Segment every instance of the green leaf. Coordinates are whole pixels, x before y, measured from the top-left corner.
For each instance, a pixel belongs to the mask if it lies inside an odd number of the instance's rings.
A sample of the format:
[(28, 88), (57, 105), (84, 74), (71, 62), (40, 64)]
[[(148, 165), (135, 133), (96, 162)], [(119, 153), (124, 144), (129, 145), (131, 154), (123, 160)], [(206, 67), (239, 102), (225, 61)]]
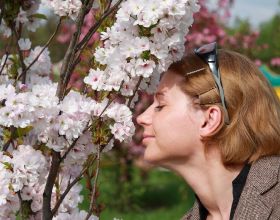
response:
[(17, 128), (16, 132), (16, 136), (18, 137), (22, 137), (32, 130), (33, 127), (31, 126), (23, 128)]
[(28, 17), (41, 19), (47, 20), (47, 19), (46, 15), (38, 13), (36, 13), (31, 15)]
[(140, 56), (143, 60), (149, 60), (151, 55), (150, 51), (148, 50), (144, 51), (143, 51)]
[(3, 166), (4, 164), (5, 169), (12, 170), (13, 170), (13, 168), (11, 164), (7, 162), (2, 162)]

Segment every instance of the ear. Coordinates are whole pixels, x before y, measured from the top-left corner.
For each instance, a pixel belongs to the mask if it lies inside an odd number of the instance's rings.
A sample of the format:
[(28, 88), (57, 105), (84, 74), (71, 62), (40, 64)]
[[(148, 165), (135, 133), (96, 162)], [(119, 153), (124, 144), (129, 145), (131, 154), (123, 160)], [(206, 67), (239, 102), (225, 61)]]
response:
[(204, 120), (200, 127), (200, 133), (201, 137), (206, 137), (212, 134), (214, 134), (219, 127), (222, 122), (222, 114), (221, 110), (218, 106), (214, 105), (212, 106), (211, 106), (205, 110), (204, 111)]

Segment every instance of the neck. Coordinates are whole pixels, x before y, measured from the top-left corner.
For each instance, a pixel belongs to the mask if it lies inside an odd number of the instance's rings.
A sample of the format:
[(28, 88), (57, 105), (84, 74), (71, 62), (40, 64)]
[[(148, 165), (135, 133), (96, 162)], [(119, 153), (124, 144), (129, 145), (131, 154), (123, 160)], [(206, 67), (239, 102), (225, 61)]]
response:
[(229, 219), (231, 207), (233, 199), (232, 190), (232, 182), (237, 176), (241, 170), (243, 166), (233, 167), (235, 168), (227, 169), (223, 164), (220, 156), (220, 152), (211, 147), (212, 150), (207, 152), (207, 154), (204, 153), (204, 151), (188, 159), (186, 162), (174, 165), (170, 168), (182, 176), (194, 191), (203, 205), (208, 211), (209, 215), (209, 219)]

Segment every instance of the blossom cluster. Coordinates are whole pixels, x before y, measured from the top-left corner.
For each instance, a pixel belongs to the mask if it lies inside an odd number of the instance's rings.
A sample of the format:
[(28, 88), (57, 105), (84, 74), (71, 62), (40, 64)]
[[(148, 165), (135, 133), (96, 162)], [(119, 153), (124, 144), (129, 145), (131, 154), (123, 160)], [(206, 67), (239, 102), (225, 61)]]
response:
[(46, 179), (47, 169), (48, 168), (46, 159), (41, 152), (28, 145), (20, 145), (17, 150), (14, 150), (9, 156), (2, 153), (0, 153), (0, 164), (1, 186), (0, 190), (1, 194), (0, 205), (0, 219), (13, 219), (12, 217), (19, 208), (19, 196), (15, 193), (20, 193), (20, 198), (24, 201), (32, 200), (31, 209), (35, 212), (41, 209), (42, 203), (42, 191), (40, 194), (40, 187), (43, 187)]
[(177, 61), (183, 56), (184, 50), (185, 36), (188, 32), (190, 26), (193, 22), (193, 13), (198, 11), (199, 7), (196, 0), (168, 0), (162, 1), (159, 5), (157, 0), (142, 0), (136, 1), (132, 0), (128, 0), (123, 2), (116, 15), (116, 21), (114, 25), (101, 34), (101, 38), (105, 46), (97, 48), (94, 55), (95, 59), (103, 68), (90, 69), (89, 75), (83, 81), (95, 90), (120, 91), (123, 96), (132, 96), (138, 81), (143, 78), (140, 88), (150, 91), (154, 90), (159, 80), (159, 74), (167, 70), (171, 63)]
[[(41, 19), (38, 17), (36, 15), (38, 11), (40, 4), (40, 0), (38, 1), (27, 0), (25, 6), (25, 8), (21, 7), (20, 6), (19, 11), (15, 19), (14, 18), (16, 28), (23, 25), (28, 29), (26, 30), (34, 32), (38, 29), (37, 28), (41, 26)], [(6, 37), (10, 37), (12, 33), (12, 31), (10, 27), (9, 27), (4, 19), (1, 19), (0, 26), (0, 33), (1, 33)], [(11, 2), (7, 4), (17, 4)], [(17, 6), (13, 5), (14, 9), (15, 8)], [(0, 8), (0, 12), (1, 14), (1, 10)]]
[[(93, 95), (71, 90), (66, 93), (62, 100), (57, 97), (58, 85), (50, 80), (52, 64), (48, 48), (39, 46), (33, 47), (30, 39), (20, 36), (16, 41), (19, 54), (5, 54), (0, 61), (0, 140), (4, 151), (0, 153), (0, 219), (15, 219), (18, 212), (23, 203), (28, 203), (30, 207), (30, 219), (41, 219), (42, 215), (43, 194), (49, 173), (52, 161), (51, 153), (59, 153), (63, 160), (60, 165), (55, 184), (51, 197), (51, 207), (54, 208), (59, 201), (61, 194), (68, 190), (69, 183), (82, 173), (83, 167), (89, 156), (96, 153), (100, 149), (95, 139), (95, 134), (110, 132), (114, 138), (121, 142), (130, 141), (135, 130), (132, 120), (132, 113), (128, 105), (130, 97), (135, 96), (135, 90), (138, 86), (149, 91), (153, 91), (159, 80), (160, 74), (168, 68), (171, 63), (178, 60), (183, 56), (185, 35), (193, 21), (193, 13), (199, 9), (196, 0), (165, 0), (159, 5), (157, 0), (127, 0), (122, 3), (116, 15), (116, 22), (101, 35), (103, 46), (96, 49), (94, 56), (99, 68), (90, 70), (84, 81), (94, 92), (115, 91), (127, 99), (126, 104), (121, 104), (116, 101), (109, 100), (109, 96), (101, 99), (92, 99)], [(82, 188), (81, 184), (75, 184), (69, 191), (58, 208), (54, 218), (58, 220), (73, 219), (84, 219), (88, 213), (79, 210), (78, 206), (83, 200), (81, 193)], [(15, 29), (25, 28), (34, 32), (40, 23), (40, 17), (37, 13), (40, 1), (27, 0), (24, 4), (18, 3), (19, 8), (14, 18)], [(82, 0), (42, 0), (42, 3), (52, 8), (55, 14), (75, 20), (82, 6)], [(0, 31), (6, 38), (13, 33), (6, 18), (1, 20)], [(102, 152), (109, 151), (113, 146), (114, 140), (109, 138), (102, 145)], [(98, 220), (96, 216), (91, 216), (90, 220)], [(105, 129), (98, 127), (101, 123)], [(18, 81), (23, 76), (25, 80)]]
[(72, 19), (74, 20), (77, 18), (78, 14), (79, 11), (82, 5), (82, 2), (79, 0), (62, 0), (64, 1), (58, 0), (42, 0), (43, 4), (46, 6), (51, 8), (54, 12), (56, 14), (62, 17), (64, 16), (68, 16)]
[[(20, 145), (17, 150), (14, 150), (10, 153), (6, 155), (1, 152), (0, 155), (0, 174), (1, 178), (0, 195), (0, 219), (15, 219), (16, 212), (19, 210), (20, 204), (19, 198), (23, 201), (31, 201), (31, 209), (34, 214), (33, 219), (41, 219), (41, 213), (43, 198), (43, 193), (46, 181), (47, 173), (49, 166), (49, 164), (45, 157), (40, 150), (35, 150), (31, 145)], [(74, 219), (82, 219), (86, 212), (78, 210), (78, 204), (83, 201), (83, 197), (80, 194), (82, 186), (78, 184), (72, 187), (59, 208), (58, 214), (54, 219), (66, 219), (69, 217), (78, 217)], [(68, 183), (71, 179), (71, 174), (62, 172), (59, 177), (60, 186), (59, 190), (63, 192), (66, 188)], [(56, 204), (58, 196), (56, 190), (58, 189), (54, 189), (52, 199), (52, 207)], [(97, 219), (93, 215), (91, 219)]]
[[(32, 145), (35, 147), (42, 144), (54, 150), (65, 154), (74, 140), (78, 139), (71, 151), (68, 154), (62, 166), (62, 170), (59, 177), (60, 181), (60, 191), (64, 192), (69, 182), (81, 172), (83, 164), (89, 155), (97, 151), (97, 146), (93, 144), (92, 137), (90, 132), (84, 132), (87, 126), (91, 125), (91, 119), (100, 117), (104, 120), (114, 121), (110, 126), (111, 131), (115, 138), (121, 141), (129, 139), (133, 134), (135, 129), (132, 120), (132, 114), (129, 108), (116, 102), (109, 104), (107, 99), (100, 103), (75, 91), (70, 91), (60, 103), (55, 95), (57, 84), (51, 83), (49, 84), (39, 84), (33, 85), (30, 89), (26, 88), (24, 92), (16, 92), (16, 88), (10, 84), (6, 85), (0, 85), (0, 101), (5, 103), (0, 109), (0, 125), (7, 127), (12, 127), (24, 129), (32, 128), (30, 132), (23, 138), (24, 146), (18, 146), (17, 149), (10, 152), (11, 157), (1, 155), (0, 161), (2, 165), (0, 168), (1, 183), (0, 194), (0, 216), (6, 217), (13, 216), (20, 206), (16, 192), (20, 192), (22, 200), (31, 200), (31, 210), (39, 216), (42, 206), (42, 196), (46, 180), (47, 171), (49, 166), (49, 158), (42, 154), (40, 150), (35, 151)], [(83, 213), (78, 213), (78, 204), (84, 199), (80, 196), (81, 186), (76, 184), (66, 196), (59, 208), (57, 218), (60, 219), (75, 212), (74, 216), (79, 215), (83, 216)], [(112, 140), (104, 150), (110, 150), (113, 146)], [(51, 204), (55, 205), (56, 201), (56, 190)], [(15, 205), (11, 206), (12, 201)]]

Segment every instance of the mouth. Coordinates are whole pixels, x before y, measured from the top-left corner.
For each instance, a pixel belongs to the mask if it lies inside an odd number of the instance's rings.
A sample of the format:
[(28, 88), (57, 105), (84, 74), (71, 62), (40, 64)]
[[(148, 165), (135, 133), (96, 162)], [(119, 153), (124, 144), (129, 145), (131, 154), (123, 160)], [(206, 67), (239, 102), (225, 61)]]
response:
[(142, 143), (144, 144), (148, 142), (146, 141), (152, 140), (150, 139), (155, 138), (155, 136), (151, 135), (144, 134), (143, 136)]

